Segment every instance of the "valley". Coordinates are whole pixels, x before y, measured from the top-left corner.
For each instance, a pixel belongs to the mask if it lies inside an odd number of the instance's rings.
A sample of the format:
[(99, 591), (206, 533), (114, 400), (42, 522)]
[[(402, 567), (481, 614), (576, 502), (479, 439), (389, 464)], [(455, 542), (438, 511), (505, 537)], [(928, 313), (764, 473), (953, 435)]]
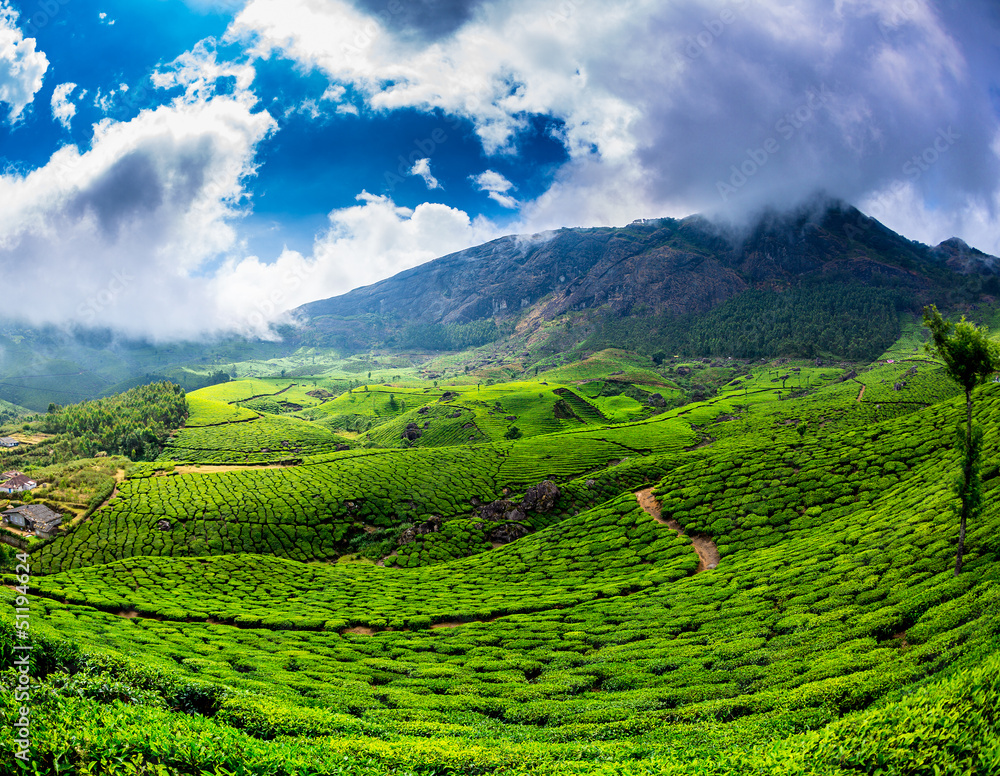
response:
[[(950, 433), (965, 411), (959, 390), (922, 346), (926, 335), (915, 320), (902, 318), (902, 337), (873, 362), (659, 358), (613, 349), (510, 375), (464, 366), (483, 360), (480, 349), (409, 362), (388, 352), (327, 362), (314, 373), (229, 380), (185, 395), (186, 415), (149, 461), (71, 456), (62, 467), (106, 471), (113, 491), (95, 480), (95, 505), (47, 540), (29, 540), (32, 671), (38, 683), (32, 713), (35, 762), (123, 774), (130, 761), (144, 773), (568, 774), (855, 773), (991, 773), (999, 766), (996, 729), (1000, 588), (997, 561), (1000, 392), (994, 383), (977, 391), (975, 420), (988, 429), (983, 465), (984, 510), (969, 531), (964, 572), (953, 575), (956, 522), (950, 479), (956, 460)], [(3, 454), (31, 464), (52, 438)], [(84, 497), (48, 485), (46, 503), (61, 507)], [(13, 605), (19, 579), (11, 567), (0, 595)], [(10, 656), (19, 634), (5, 618), (0, 640)], [(26, 435), (62, 420), (22, 423)], [(143, 394), (162, 404), (170, 394), (154, 387)]]

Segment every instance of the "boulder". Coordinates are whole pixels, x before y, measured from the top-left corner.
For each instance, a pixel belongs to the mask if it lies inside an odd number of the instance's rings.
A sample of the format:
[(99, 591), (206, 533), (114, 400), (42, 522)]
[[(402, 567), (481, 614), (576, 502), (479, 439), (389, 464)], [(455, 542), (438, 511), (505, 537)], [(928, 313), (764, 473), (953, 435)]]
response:
[(157, 529), (161, 531), (168, 531), (172, 530), (172, 525), (170, 521), (166, 519), (160, 519), (156, 524)]
[(422, 435), (422, 431), (415, 422), (410, 422), (402, 433), (401, 437), (410, 441), (414, 441)]
[(478, 516), (482, 519), (494, 522), (502, 521), (507, 514), (515, 509), (514, 503), (507, 499), (500, 499), (498, 500), (484, 504), (478, 510)]
[(486, 539), (495, 544), (508, 544), (529, 534), (530, 530), (523, 525), (515, 522), (516, 523), (506, 523), (496, 527), (487, 533)]
[(659, 393), (654, 393), (649, 396), (647, 401), (648, 405), (652, 407), (662, 408), (666, 406), (666, 401), (663, 396)]
[(678, 366), (676, 372), (679, 376), (687, 376), (691, 374), (691, 368), (684, 366)]
[(521, 507), (526, 511), (543, 512), (548, 512), (553, 508), (560, 494), (560, 490), (556, 484), (550, 480), (545, 480), (531, 488), (527, 491), (521, 503)]
[(417, 414), (424, 415), (428, 413), (429, 409), (429, 408), (425, 406), (417, 410)]
[(433, 515), (425, 522), (418, 524), (403, 531), (398, 540), (398, 545), (401, 546), (414, 542), (418, 535), (423, 535), (440, 532), (442, 524), (442, 518), (437, 515)]

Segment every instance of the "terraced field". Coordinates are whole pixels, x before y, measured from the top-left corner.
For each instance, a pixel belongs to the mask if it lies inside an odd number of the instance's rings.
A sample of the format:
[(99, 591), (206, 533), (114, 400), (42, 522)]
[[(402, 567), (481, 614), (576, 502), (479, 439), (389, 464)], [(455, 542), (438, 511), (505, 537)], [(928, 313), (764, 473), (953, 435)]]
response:
[[(969, 532), (965, 571), (954, 576), (953, 432), (965, 408), (936, 366), (921, 357), (870, 366), (751, 365), (713, 398), (653, 414), (605, 373), (580, 384), (399, 388), (373, 385), (302, 407), (314, 421), (235, 406), (267, 399), (260, 384), (217, 386), (192, 397), (189, 422), (159, 463), (135, 466), (110, 503), (73, 531), (32, 554), (35, 670), (47, 701), (36, 709), (37, 753), (46, 762), (99, 763), (106, 773), (125, 773), (129, 757), (169, 773), (378, 774), (699, 774), (1000, 773), (1000, 505), (1000, 385), (978, 392), (975, 418), (988, 430), (983, 471), (986, 509)], [(289, 467), (178, 474), (169, 464), (179, 450), (203, 450), (257, 426), (265, 433), (226, 449), (253, 459), (259, 446), (299, 428), (300, 462)], [(305, 447), (347, 417), (371, 420), (349, 451)], [(394, 437), (419, 419), (432, 421), (412, 449), (399, 449)], [(551, 503), (516, 511), (543, 479), (555, 484)], [(701, 568), (691, 538), (718, 548), (717, 567)], [(663, 521), (650, 515), (634, 494), (650, 487)], [(447, 431), (450, 421), (475, 424), (475, 440)], [(0, 620), (0, 644), (9, 656), (15, 630)], [(523, 529), (502, 543), (489, 538), (498, 525)], [(10, 725), (0, 728), (0, 746), (12, 746)], [(524, 430), (520, 439), (503, 439), (512, 424)]]

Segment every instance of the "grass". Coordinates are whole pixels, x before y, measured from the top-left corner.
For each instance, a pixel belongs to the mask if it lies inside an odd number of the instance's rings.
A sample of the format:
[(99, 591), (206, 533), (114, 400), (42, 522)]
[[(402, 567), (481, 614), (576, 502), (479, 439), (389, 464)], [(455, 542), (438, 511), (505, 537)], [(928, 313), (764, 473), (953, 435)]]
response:
[[(291, 397), (315, 422), (267, 413), (248, 421), (234, 404), (265, 395), (258, 383), (195, 394), (186, 434), (252, 457), (272, 432), (326, 433), (347, 417), (371, 422), (359, 439), (386, 447), (303, 453), (299, 466), (178, 475), (162, 463), (135, 466), (111, 503), (67, 535), (32, 553), (36, 691), (34, 748), (41, 768), (101, 763), (101, 773), (126, 773), (128, 759), (172, 773), (326, 773), (703, 774), (994, 773), (1000, 765), (1000, 673), (999, 476), (1000, 386), (988, 385), (977, 395), (976, 420), (987, 429), (983, 515), (970, 530), (965, 573), (952, 574), (955, 532), (951, 434), (964, 409), (937, 366), (920, 355), (862, 367), (780, 363), (698, 368), (672, 379), (719, 384), (713, 397), (653, 414), (641, 398), (649, 382), (616, 393), (627, 356), (602, 354), (606, 370), (581, 386), (544, 380), (487, 386), (371, 386), (332, 397)], [(505, 496), (516, 502), (528, 487), (548, 477), (560, 485), (553, 510), (523, 516), (529, 534), (494, 550), (474, 505)], [(689, 536), (710, 537), (722, 555), (718, 568), (698, 572)], [(633, 493), (652, 484), (666, 519), (677, 520), (685, 536), (645, 514)], [(439, 515), (442, 528), (399, 546), (402, 531)], [(430, 420), (415, 449), (395, 449), (395, 434)], [(334, 562), (367, 548), (385, 556), (385, 565)], [(11, 660), (10, 606), (0, 622), (0, 654)], [(499, 441), (511, 423), (525, 430), (523, 439)], [(5, 692), (2, 710), (11, 722), (16, 711)], [(453, 432), (472, 421), (476, 440)], [(3, 725), (0, 745), (10, 746), (11, 726)]]

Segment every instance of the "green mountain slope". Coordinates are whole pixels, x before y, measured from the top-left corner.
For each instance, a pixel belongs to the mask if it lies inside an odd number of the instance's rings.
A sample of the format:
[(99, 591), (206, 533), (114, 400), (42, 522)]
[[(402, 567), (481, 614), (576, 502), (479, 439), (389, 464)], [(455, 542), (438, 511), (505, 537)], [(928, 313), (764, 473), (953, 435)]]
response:
[[(33, 552), (30, 606), (35, 655), (34, 751), (42, 773), (61, 762), (109, 773), (148, 773), (401, 774), (707, 774), (992, 773), (1000, 762), (997, 668), (1000, 651), (1000, 436), (1000, 384), (977, 393), (976, 420), (988, 430), (983, 464), (985, 510), (969, 532), (965, 571), (954, 577), (953, 430), (965, 407), (939, 369), (904, 341), (883, 362), (854, 370), (789, 363), (762, 364), (733, 379), (714, 397), (621, 425), (602, 423), (597, 400), (616, 375), (585, 373), (601, 387), (522, 384), (490, 386), (485, 412), (498, 400), (533, 432), (518, 440), (321, 452), (281, 468), (229, 464), (199, 472), (165, 461), (134, 466), (111, 501), (86, 522)], [(397, 389), (394, 409), (381, 388), (333, 397), (264, 381), (220, 386), (193, 397), (187, 433), (238, 432), (259, 422), (291, 420), (239, 405), (284, 401), (337, 418), (349, 407), (389, 433), (423, 406), (451, 405), (473, 416), (476, 389)], [(543, 478), (558, 485), (548, 502), (496, 520), (486, 503), (506, 497), (506, 513)], [(12, 608), (0, 616), (0, 657), (14, 680)], [(543, 428), (559, 399), (572, 411), (566, 431)], [(487, 531), (501, 522), (525, 528), (513, 541), (490, 542)], [(384, 566), (355, 556), (365, 542), (381, 543)], [(0, 725), (0, 743), (11, 751), (13, 727)], [(11, 724), (19, 712), (6, 695), (1, 709)], [(17, 591), (0, 587), (0, 598), (15, 603)]]

